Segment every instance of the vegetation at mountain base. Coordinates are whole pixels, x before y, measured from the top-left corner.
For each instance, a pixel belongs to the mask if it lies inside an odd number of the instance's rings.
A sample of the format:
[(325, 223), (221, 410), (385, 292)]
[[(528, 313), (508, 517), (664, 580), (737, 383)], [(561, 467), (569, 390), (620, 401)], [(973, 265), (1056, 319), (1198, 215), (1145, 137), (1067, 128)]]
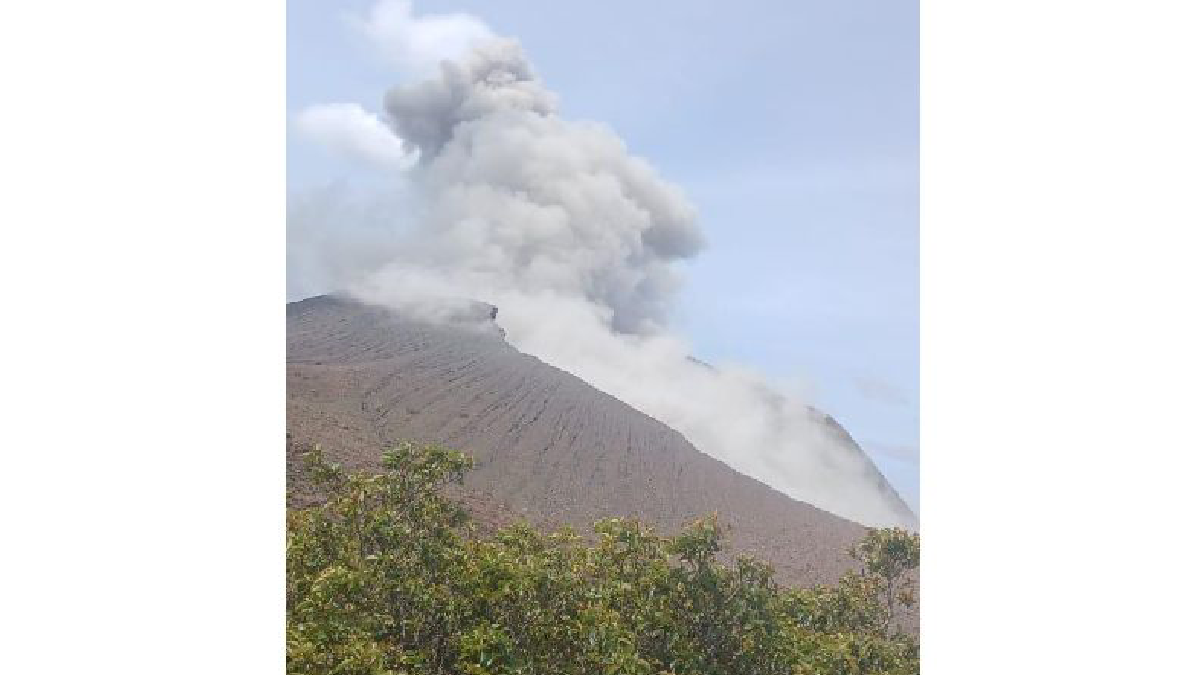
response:
[(461, 483), (472, 462), (465, 455), (436, 446), (405, 445), (384, 454), (384, 474), (352, 474), (326, 461), (318, 451), (307, 455), (309, 475), (329, 499), (319, 506), (289, 511), (287, 529), (287, 667), (289, 673), (354, 675), (449, 674), (476, 675), (836, 675), (919, 672), (918, 643), (895, 627), (897, 609), (914, 605), (914, 574), (919, 562), (919, 536), (899, 529), (873, 529), (851, 552), (862, 568), (845, 575), (835, 587), (785, 588), (774, 582), (770, 566), (745, 556), (728, 565), (718, 561), (723, 531), (714, 518), (703, 519), (672, 538), (658, 535), (635, 520), (611, 519), (596, 523), (597, 540), (589, 542), (567, 529), (546, 535), (524, 525), (510, 526), (487, 538), (475, 537), (465, 510), (441, 490), (451, 482)]

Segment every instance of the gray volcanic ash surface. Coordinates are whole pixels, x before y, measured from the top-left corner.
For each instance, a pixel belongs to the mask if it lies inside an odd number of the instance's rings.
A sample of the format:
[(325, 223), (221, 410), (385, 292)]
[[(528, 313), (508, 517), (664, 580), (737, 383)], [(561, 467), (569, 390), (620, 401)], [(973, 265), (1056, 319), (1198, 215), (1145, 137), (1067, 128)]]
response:
[(309, 503), (316, 497), (301, 476), (299, 454), (318, 443), (332, 458), (355, 470), (378, 469), (381, 451), (401, 441), (438, 442), (473, 455), (477, 468), (468, 475), (465, 499), (479, 521), (493, 526), (521, 518), (543, 527), (568, 524), (585, 533), (596, 519), (617, 516), (633, 516), (670, 533), (693, 519), (715, 512), (730, 526), (730, 551), (753, 554), (775, 565), (781, 581), (793, 583), (831, 582), (852, 564), (844, 551), (863, 534), (863, 527), (789, 497), (696, 450), (681, 434), (579, 379), (511, 347), (491, 320), (495, 311), (485, 305), (438, 324), (410, 319), (394, 311), (330, 296), (320, 296), (287, 305), (288, 474), (293, 503)]

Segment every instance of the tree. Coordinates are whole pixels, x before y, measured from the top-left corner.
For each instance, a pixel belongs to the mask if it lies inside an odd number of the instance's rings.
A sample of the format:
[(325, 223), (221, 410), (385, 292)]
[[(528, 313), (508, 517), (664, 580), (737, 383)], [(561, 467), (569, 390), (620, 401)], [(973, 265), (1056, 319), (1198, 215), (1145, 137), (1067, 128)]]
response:
[(863, 564), (865, 574), (877, 579), (882, 588), (885, 632), (893, 628), (897, 605), (911, 608), (915, 603), (916, 581), (914, 571), (919, 565), (920, 544), (919, 535), (897, 528), (876, 529), (872, 527), (864, 539), (851, 548), (850, 555)]
[(784, 589), (775, 582), (769, 565), (744, 556), (730, 566), (719, 563), (723, 532), (714, 518), (702, 519), (675, 536), (662, 536), (635, 520), (610, 519), (597, 522), (592, 543), (567, 530), (546, 535), (522, 523), (504, 528), (489, 538), (472, 537), (465, 511), (443, 492), (448, 484), (461, 482), (471, 463), (467, 457), (440, 447), (405, 444), (384, 455), (384, 474), (351, 475), (313, 452), (307, 470), (328, 499), (322, 505), (289, 512), (287, 562), (287, 665), (289, 673), (356, 675), (671, 675), (817, 675), (918, 672), (915, 640), (889, 631), (891, 598), (904, 602), (901, 572), (915, 567), (917, 547), (896, 533), (873, 531), (854, 551), (865, 567), (832, 587)]

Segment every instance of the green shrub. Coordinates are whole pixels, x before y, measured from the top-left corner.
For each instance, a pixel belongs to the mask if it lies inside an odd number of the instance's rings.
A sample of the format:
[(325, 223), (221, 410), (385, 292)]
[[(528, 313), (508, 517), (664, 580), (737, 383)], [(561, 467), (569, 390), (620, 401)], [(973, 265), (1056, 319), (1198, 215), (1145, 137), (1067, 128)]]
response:
[(308, 456), (309, 475), (328, 498), (321, 506), (289, 512), (287, 554), (287, 671), (298, 674), (643, 675), (773, 675), (919, 672), (917, 642), (894, 629), (896, 607), (912, 603), (909, 573), (918, 566), (919, 537), (901, 530), (873, 530), (852, 552), (863, 568), (845, 576), (837, 586), (795, 590), (778, 586), (767, 564), (742, 556), (731, 567), (717, 563), (723, 533), (713, 518), (700, 521), (673, 537), (662, 537), (635, 520), (611, 519), (596, 523), (597, 540), (590, 545), (568, 529), (546, 535), (524, 525), (508, 526), (487, 540), (469, 536), (469, 519), (461, 506), (444, 496), (445, 485), (460, 482), (472, 463), (464, 455), (434, 446), (405, 445), (384, 455), (385, 474), (354, 476), (325, 461), (318, 451)]

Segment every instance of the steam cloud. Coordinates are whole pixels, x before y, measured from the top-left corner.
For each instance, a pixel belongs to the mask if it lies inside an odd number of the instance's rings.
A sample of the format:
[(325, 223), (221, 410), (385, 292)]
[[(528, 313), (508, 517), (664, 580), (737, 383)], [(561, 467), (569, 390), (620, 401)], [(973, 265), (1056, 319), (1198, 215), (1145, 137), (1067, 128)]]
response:
[(486, 24), (472, 15), (461, 13), (415, 16), (409, 0), (382, 0), (372, 7), (367, 17), (350, 17), (350, 24), (367, 39), (381, 56), (400, 71), (412, 75), (425, 76), (437, 69), (443, 60), (455, 58), (471, 48), (494, 38), (494, 34)]
[(297, 117), (296, 124), (301, 131), (315, 140), (353, 159), (361, 160), (373, 167), (388, 170), (408, 170), (415, 164), (417, 156), (401, 139), (395, 136), (381, 120), (356, 104), (331, 104), (308, 108)]
[[(541, 84), (516, 41), (492, 38), (481, 22), (456, 17), (463, 34), (452, 34), (444, 17), (414, 18), (408, 3), (388, 2), (385, 13), (407, 44), (397, 47), (412, 64), (451, 46), (472, 46), (441, 63), (436, 76), (388, 91), (384, 103), (388, 125), (421, 159), (401, 180), (359, 195), (344, 188), (295, 198), (289, 204), (289, 287), (292, 292), (343, 289), (364, 300), (420, 312), (456, 299), (481, 299), (500, 307), (498, 321), (515, 347), (574, 374), (683, 433), (698, 449), (791, 496), (864, 524), (913, 526), (914, 517), (866, 456), (852, 446), (839, 428), (804, 403), (773, 392), (761, 377), (736, 366), (710, 367), (691, 358), (687, 341), (669, 330), (668, 317), (681, 279), (678, 263), (699, 254), (704, 244), (695, 211), (678, 188), (668, 183), (603, 125), (561, 119), (554, 95)], [(373, 36), (388, 32), (376, 25)]]

